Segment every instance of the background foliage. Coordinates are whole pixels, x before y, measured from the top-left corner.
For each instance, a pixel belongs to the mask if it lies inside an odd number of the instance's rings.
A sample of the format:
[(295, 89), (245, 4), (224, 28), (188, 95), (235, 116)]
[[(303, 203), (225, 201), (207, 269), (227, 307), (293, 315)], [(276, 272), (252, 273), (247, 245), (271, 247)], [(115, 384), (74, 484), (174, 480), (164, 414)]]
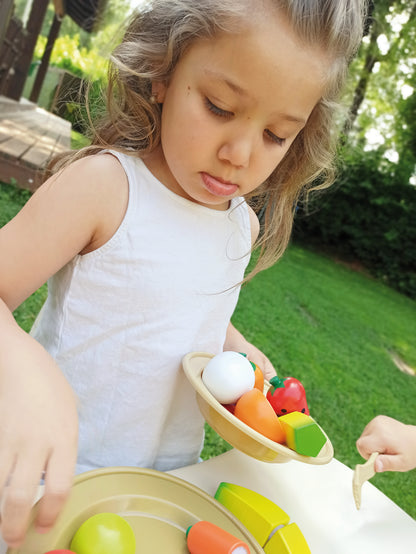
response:
[(390, 286), (411, 297), (416, 298), (416, 187), (403, 182), (391, 163), (381, 169), (381, 156), (380, 151), (367, 152), (355, 151), (345, 161), (345, 165), (336, 184), (327, 192), (314, 195), (308, 204), (301, 207), (296, 216), (294, 234), (296, 240), (319, 249), (324, 249), (345, 260), (358, 260), (370, 273)]
[[(311, 196), (309, 205), (301, 204), (296, 221), (294, 237), (301, 244), (332, 252), (338, 256), (356, 260), (376, 277), (410, 297), (416, 297), (415, 257), (416, 167), (416, 36), (416, 0), (378, 0), (372, 3), (365, 36), (358, 54), (351, 67), (350, 86), (344, 102), (349, 106), (348, 114), (339, 124), (343, 130), (342, 165), (336, 185), (326, 193)], [(60, 35), (52, 52), (51, 65), (65, 71), (75, 77), (66, 79), (64, 89), (55, 108), (56, 113), (69, 120), (77, 131), (87, 133), (89, 126), (85, 102), (87, 86), (80, 80), (89, 81), (88, 100), (92, 115), (100, 110), (109, 54), (122, 35), (122, 24), (130, 11), (129, 0), (110, 0), (95, 33), (90, 34), (78, 28), (72, 20), (64, 18)], [(41, 59), (53, 14), (52, 2), (36, 47), (35, 60)], [(17, 7), (22, 13), (27, 0), (17, 0)]]
[(337, 256), (356, 260), (376, 277), (412, 298), (416, 298), (416, 173), (416, 50), (416, 2), (379, 0), (374, 3), (367, 34), (364, 38), (359, 54), (352, 67), (349, 114), (344, 123), (339, 176), (334, 186), (326, 192), (311, 195), (309, 202), (301, 205), (297, 215), (294, 236), (302, 244), (332, 252)]

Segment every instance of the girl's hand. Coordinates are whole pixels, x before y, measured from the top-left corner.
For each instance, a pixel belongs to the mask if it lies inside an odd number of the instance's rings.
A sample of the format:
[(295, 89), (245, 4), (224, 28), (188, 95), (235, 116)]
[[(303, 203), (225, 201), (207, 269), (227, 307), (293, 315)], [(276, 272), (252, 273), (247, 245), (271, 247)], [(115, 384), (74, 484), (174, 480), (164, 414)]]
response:
[(18, 547), (24, 540), (32, 507), (36, 498), (41, 477), (45, 471), (45, 492), (39, 504), (35, 524), (39, 532), (46, 532), (51, 528), (69, 493), (72, 483), (77, 450), (77, 417), (75, 397), (72, 390), (52, 358), (37, 342), (21, 330), (11, 329), (6, 325), (2, 332), (0, 348), (0, 458), (0, 494), (1, 498), (0, 529), (6, 543), (13, 548)]
[(408, 471), (416, 467), (416, 426), (412, 425), (407, 425), (387, 416), (379, 415), (369, 422), (356, 444), (359, 453), (366, 459), (370, 458), (371, 453), (376, 452), (380, 453), (375, 462), (375, 468), (377, 472), (388, 471)]
[(240, 332), (230, 323), (227, 331), (227, 335), (223, 350), (226, 351), (228, 350), (240, 352), (246, 354), (249, 360), (255, 363), (263, 372), (265, 379), (269, 380), (277, 374), (272, 364), (265, 354), (252, 344), (248, 342)]

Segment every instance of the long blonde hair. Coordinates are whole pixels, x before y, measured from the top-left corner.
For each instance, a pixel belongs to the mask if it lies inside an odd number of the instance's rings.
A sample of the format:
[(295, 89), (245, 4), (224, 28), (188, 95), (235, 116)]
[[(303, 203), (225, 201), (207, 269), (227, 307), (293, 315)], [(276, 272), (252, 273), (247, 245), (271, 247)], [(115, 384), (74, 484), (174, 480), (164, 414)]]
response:
[(250, 276), (270, 266), (283, 254), (290, 240), (295, 207), (301, 195), (310, 189), (328, 187), (334, 180), (334, 161), (337, 141), (336, 115), (340, 106), (339, 97), (346, 80), (349, 64), (361, 41), (367, 0), (152, 0), (132, 16), (121, 44), (115, 48), (110, 61), (105, 115), (92, 126), (92, 145), (71, 156), (67, 156), (54, 165), (54, 171), (75, 159), (96, 153), (108, 147), (142, 157), (159, 145), (161, 107), (151, 101), (151, 81), (168, 82), (182, 53), (197, 39), (214, 37), (218, 33), (236, 31), (249, 22), (256, 10), (278, 9), (284, 13), (298, 37), (305, 44), (320, 48), (329, 53), (332, 63), (324, 95), (315, 107), (306, 125), (296, 138), (284, 158), (267, 180), (246, 199), (257, 210), (263, 212), (263, 230), (257, 243), (260, 253), (256, 266)]

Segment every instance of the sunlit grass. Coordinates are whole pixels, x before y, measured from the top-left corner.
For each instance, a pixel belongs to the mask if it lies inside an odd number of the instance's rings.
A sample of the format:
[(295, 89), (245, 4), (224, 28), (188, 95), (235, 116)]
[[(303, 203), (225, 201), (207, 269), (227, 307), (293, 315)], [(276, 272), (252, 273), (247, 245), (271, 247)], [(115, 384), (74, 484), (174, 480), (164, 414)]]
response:
[[(279, 264), (255, 277), (242, 291), (233, 322), (246, 337), (268, 355), (281, 376), (295, 376), (305, 385), (310, 411), (328, 434), (334, 446), (336, 457), (351, 468), (362, 461), (355, 447), (355, 442), (368, 422), (377, 414), (384, 413), (407, 423), (416, 424), (416, 377), (402, 373), (392, 361), (390, 353), (395, 352), (411, 367), (416, 368), (416, 303), (374, 280), (323, 257), (293, 245)], [(371, 481), (410, 514), (416, 518), (416, 470), (407, 474), (393, 473), (378, 474)], [(224, 449), (222, 441), (215, 450), (215, 435), (210, 429), (203, 457), (215, 455)]]

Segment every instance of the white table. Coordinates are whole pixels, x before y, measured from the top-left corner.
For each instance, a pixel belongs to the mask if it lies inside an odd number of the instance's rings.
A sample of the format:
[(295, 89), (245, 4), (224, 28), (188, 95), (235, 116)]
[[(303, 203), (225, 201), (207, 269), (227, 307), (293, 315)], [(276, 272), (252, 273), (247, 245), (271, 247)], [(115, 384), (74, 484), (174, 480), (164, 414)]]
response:
[[(225, 481), (247, 487), (269, 498), (282, 508), (300, 528), (313, 554), (416, 554), (416, 521), (412, 518), (369, 482), (364, 483), (362, 490), (362, 499), (360, 511), (356, 509), (352, 492), (352, 470), (335, 459), (323, 466), (316, 466), (293, 461), (281, 464), (270, 464), (256, 460), (233, 449), (226, 453), (202, 463), (169, 472), (190, 482), (214, 496), (219, 483)], [(402, 478), (407, 479), (404, 473)]]
[[(363, 485), (361, 509), (357, 512), (352, 493), (352, 470), (335, 459), (323, 466), (310, 465), (294, 461), (281, 464), (270, 464), (258, 461), (234, 450), (204, 462), (168, 472), (194, 484), (213, 496), (220, 482), (225, 481), (247, 487), (269, 498), (281, 507), (300, 528), (313, 554), (416, 554), (416, 521), (407, 514), (380, 491), (368, 482)], [(7, 548), (0, 540), (0, 554), (5, 554)]]

